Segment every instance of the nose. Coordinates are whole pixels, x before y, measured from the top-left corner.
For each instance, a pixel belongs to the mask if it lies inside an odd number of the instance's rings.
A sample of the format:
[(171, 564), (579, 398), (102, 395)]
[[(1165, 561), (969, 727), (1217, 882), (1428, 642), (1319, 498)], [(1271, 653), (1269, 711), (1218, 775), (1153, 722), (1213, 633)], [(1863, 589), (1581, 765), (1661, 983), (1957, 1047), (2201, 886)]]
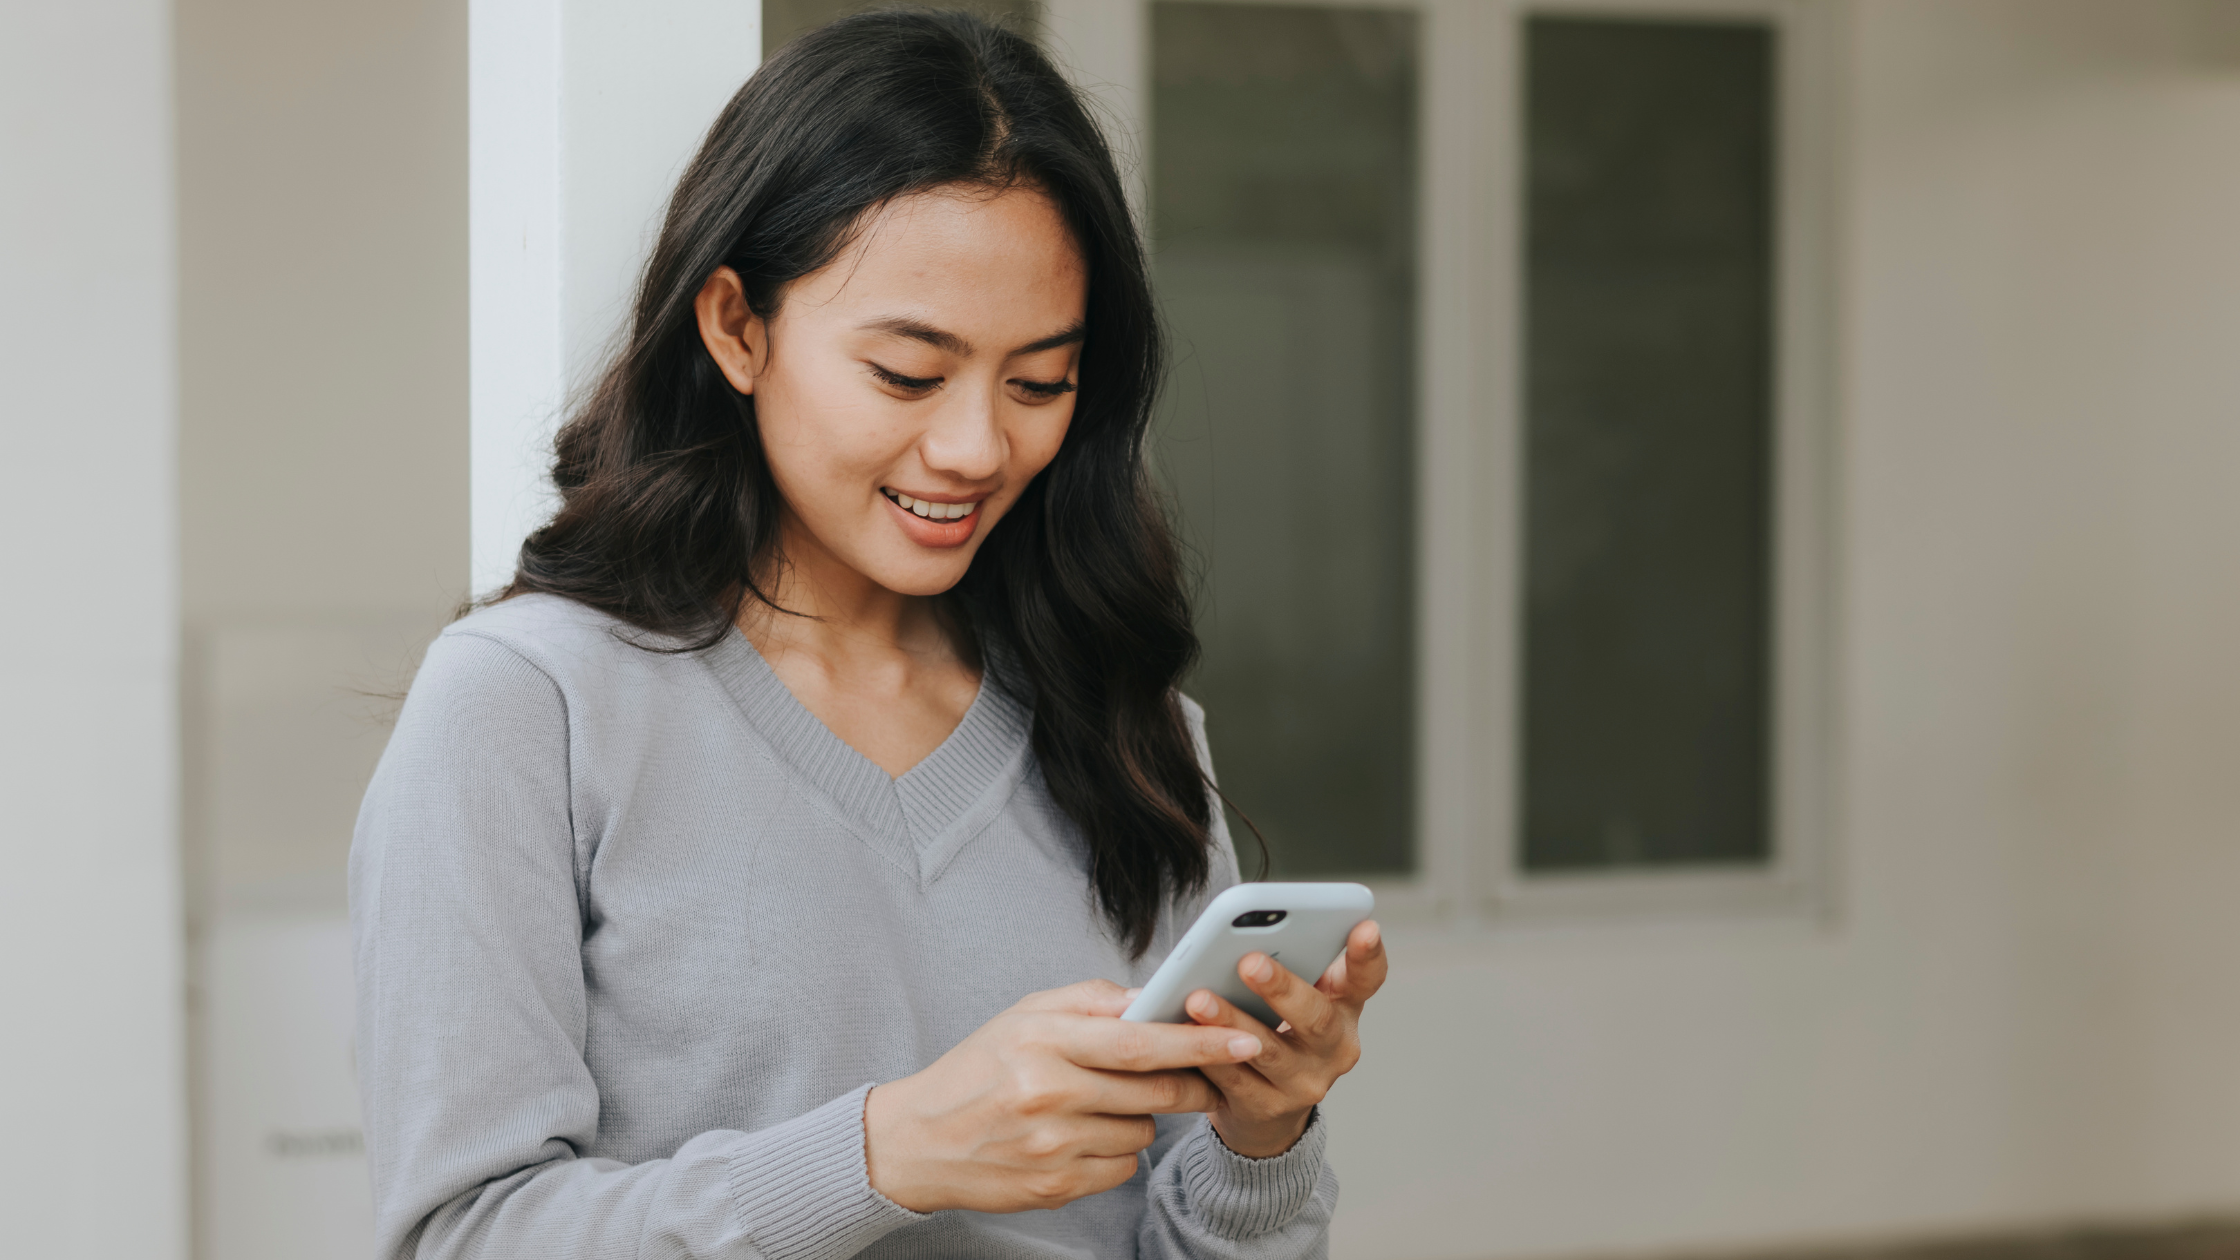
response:
[(1001, 424), (1000, 397), (996, 389), (986, 388), (972, 391), (953, 389), (947, 393), (946, 405), (938, 409), (920, 442), (920, 454), (928, 469), (966, 481), (985, 481), (995, 476), (1003, 467), (1007, 444)]

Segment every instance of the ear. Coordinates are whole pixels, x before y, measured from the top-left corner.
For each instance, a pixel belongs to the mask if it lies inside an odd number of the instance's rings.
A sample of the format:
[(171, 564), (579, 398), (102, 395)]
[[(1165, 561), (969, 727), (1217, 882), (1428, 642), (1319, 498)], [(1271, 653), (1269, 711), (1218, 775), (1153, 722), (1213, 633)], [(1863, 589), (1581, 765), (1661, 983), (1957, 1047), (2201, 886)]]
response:
[(711, 274), (694, 301), (695, 312), (702, 341), (726, 379), (742, 394), (753, 394), (755, 380), (767, 367), (768, 336), (766, 322), (752, 310), (745, 297), (742, 280), (734, 270), (725, 265)]

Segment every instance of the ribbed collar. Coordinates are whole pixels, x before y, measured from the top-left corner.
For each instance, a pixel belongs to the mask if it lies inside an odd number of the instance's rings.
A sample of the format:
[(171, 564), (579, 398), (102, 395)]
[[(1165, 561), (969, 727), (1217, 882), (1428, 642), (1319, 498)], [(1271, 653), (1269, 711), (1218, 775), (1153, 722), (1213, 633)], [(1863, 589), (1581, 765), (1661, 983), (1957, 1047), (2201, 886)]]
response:
[(960, 724), (928, 757), (896, 779), (839, 738), (799, 702), (744, 635), (735, 630), (702, 657), (777, 759), (821, 810), (925, 886), (937, 878), (950, 859), (994, 818), (1023, 778), (1030, 752), (1031, 713), (988, 675)]

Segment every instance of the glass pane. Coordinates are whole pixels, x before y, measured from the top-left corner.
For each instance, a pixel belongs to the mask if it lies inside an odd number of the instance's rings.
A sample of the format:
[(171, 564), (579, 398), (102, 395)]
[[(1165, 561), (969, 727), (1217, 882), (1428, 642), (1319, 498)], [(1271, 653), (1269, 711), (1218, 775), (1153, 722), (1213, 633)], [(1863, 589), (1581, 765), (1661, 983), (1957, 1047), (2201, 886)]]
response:
[(1527, 23), (1526, 361), (1527, 501), (1522, 862), (1528, 871), (1765, 862), (1769, 857), (1770, 489), (1774, 313), (1774, 33), (1764, 25), (1541, 17)]
[[(1292, 875), (1399, 873), (1412, 867), (1414, 301), (1418, 24), (1411, 12), (1179, 2), (1152, 4), (1151, 180), (1156, 279), (1177, 352), (1161, 428), (1160, 460), (1202, 575), (1198, 619), (1206, 655), (1187, 688), (1207, 708), (1223, 789), (1268, 835), (1278, 871)], [(1251, 871), (1252, 841), (1231, 819)]]

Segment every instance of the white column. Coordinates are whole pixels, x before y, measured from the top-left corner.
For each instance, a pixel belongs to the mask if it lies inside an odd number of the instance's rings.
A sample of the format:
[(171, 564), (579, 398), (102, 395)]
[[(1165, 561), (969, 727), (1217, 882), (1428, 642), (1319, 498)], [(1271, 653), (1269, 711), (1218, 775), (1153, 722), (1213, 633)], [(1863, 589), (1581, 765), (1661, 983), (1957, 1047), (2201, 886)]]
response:
[(584, 387), (624, 328), (631, 290), (675, 180), (716, 114), (760, 61), (760, 6), (752, 0), (472, 0), (470, 10), (471, 532), (473, 589), (484, 594), (509, 579), (520, 542), (550, 512), (549, 445), (571, 390)]
[(0, 405), (0, 744), (0, 1082), (0, 1250), (12, 1256), (161, 1260), (187, 1255), (183, 949), (177, 827), (178, 638), (175, 269), (170, 6), (162, 0), (117, 0), (103, 4), (0, 4)]

